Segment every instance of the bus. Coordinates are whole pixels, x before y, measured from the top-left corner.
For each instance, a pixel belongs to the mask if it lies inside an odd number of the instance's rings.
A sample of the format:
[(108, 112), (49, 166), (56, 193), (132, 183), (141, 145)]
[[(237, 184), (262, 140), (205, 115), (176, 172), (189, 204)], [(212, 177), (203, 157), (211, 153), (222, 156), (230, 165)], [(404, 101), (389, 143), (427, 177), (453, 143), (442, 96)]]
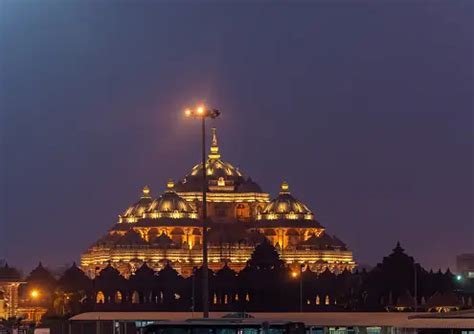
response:
[(175, 322), (169, 321), (165, 321), (149, 325), (144, 328), (143, 334), (305, 334), (305, 327), (304, 323), (287, 321), (266, 321), (259, 319), (232, 319), (220, 318), (218, 319), (193, 319)]

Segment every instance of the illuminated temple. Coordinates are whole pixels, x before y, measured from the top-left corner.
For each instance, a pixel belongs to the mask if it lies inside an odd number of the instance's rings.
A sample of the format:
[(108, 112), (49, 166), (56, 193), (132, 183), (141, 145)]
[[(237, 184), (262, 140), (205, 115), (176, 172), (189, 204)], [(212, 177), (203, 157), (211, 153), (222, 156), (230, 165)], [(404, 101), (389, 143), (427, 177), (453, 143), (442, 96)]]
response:
[[(213, 128), (211, 146), (205, 168), (207, 175), (207, 207), (209, 227), (209, 267), (214, 270), (218, 270), (226, 263), (234, 270), (239, 271), (244, 268), (256, 245), (266, 238), (275, 246), (283, 260), (290, 265), (305, 264), (313, 271), (322, 272), (327, 268), (334, 272), (353, 269), (355, 265), (352, 254), (340, 239), (327, 233), (325, 228), (317, 221), (313, 212), (304, 204), (295, 198), (286, 182), (282, 182), (280, 193), (272, 200), (269, 194), (263, 191), (258, 184), (233, 165), (221, 159), (215, 127)], [(202, 226), (200, 218), (202, 207), (202, 163), (192, 167), (190, 172), (177, 182), (168, 181), (164, 192), (157, 197), (153, 197), (150, 188), (144, 187), (140, 198), (120, 215), (116, 224), (81, 256), (81, 267), (91, 278), (109, 263), (127, 277), (144, 263), (158, 271), (168, 262), (184, 276), (190, 276), (194, 267), (200, 267), (202, 260)]]

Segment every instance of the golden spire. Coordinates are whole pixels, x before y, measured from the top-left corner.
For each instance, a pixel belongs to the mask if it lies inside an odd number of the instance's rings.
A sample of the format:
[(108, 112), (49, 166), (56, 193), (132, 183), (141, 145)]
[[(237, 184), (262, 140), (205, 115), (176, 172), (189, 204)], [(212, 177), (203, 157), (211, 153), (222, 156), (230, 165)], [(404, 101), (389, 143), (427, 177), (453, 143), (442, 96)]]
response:
[(282, 194), (286, 193), (290, 193), (289, 188), (289, 186), (287, 182), (285, 181), (283, 181), (281, 185), (281, 188), (280, 193)]
[(217, 136), (216, 127), (212, 127), (211, 132), (212, 130), (212, 137), (210, 150), (209, 159), (218, 159), (221, 157), (219, 153), (219, 150)]
[(152, 197), (150, 195), (150, 191), (151, 191), (149, 187), (146, 185), (145, 185), (142, 190), (142, 198), (148, 198)]

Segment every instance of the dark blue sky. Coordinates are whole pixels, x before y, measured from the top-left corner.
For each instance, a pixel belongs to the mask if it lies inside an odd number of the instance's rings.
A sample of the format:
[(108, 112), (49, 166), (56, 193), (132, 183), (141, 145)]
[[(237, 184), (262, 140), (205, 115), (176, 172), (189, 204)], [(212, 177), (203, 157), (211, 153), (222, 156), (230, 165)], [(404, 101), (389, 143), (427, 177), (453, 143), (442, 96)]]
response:
[(473, 1), (325, 1), (291, 2), (236, 1), (230, 2), (106, 1), (48, 1), (4, 0), (0, 2), (0, 110), (1, 114), (0, 257), (26, 270), (41, 260), (51, 267), (71, 262), (115, 222), (119, 213), (138, 198), (141, 187), (148, 183), (155, 195), (162, 191), (167, 178), (181, 178), (199, 159), (198, 125), (183, 118), (181, 110), (202, 100), (223, 112), (217, 122), (223, 158), (238, 166), (274, 196), (282, 179), (288, 181), (295, 196), (307, 203), (328, 231), (346, 241), (360, 263), (374, 264), (391, 251), (397, 240), (427, 268), (453, 267), (456, 253), (474, 251), (473, 176)]

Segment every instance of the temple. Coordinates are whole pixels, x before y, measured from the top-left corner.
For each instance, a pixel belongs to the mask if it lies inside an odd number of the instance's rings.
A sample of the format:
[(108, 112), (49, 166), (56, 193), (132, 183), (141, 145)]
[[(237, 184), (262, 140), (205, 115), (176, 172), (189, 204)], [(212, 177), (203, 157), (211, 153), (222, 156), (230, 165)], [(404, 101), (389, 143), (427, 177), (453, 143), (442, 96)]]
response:
[[(242, 270), (257, 244), (266, 238), (275, 246), (283, 260), (290, 266), (303, 264), (313, 271), (322, 272), (327, 269), (336, 273), (352, 269), (356, 266), (352, 253), (340, 239), (327, 233), (325, 228), (317, 220), (313, 212), (293, 195), (288, 184), (283, 182), (279, 193), (273, 200), (259, 185), (237, 168), (222, 159), (215, 128), (213, 127), (210, 151), (205, 167), (207, 178), (207, 208), (209, 228), (209, 268), (215, 270), (222, 268), (225, 264), (237, 271)], [(100, 270), (110, 264), (127, 278), (145, 262), (150, 268), (159, 270), (169, 263), (184, 276), (190, 276), (194, 267), (200, 267), (202, 260), (202, 225), (201, 221), (203, 164), (196, 164), (190, 172), (177, 182), (168, 181), (164, 192), (156, 198), (152, 196), (150, 188), (145, 186), (138, 201), (129, 207), (119, 216), (116, 224), (81, 256), (81, 267), (90, 277), (94, 277)]]

